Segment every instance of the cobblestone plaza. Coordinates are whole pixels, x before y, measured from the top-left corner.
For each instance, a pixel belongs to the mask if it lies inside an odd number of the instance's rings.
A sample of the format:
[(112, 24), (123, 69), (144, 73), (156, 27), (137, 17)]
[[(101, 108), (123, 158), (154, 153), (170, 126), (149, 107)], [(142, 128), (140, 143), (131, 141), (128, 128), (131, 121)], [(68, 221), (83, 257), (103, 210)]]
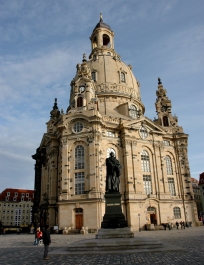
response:
[(169, 265), (194, 264), (198, 265), (204, 263), (203, 243), (204, 241), (204, 227), (200, 226), (201, 227), (193, 227), (182, 230), (173, 229), (171, 230), (149, 231), (135, 232), (135, 237), (150, 237), (159, 240), (164, 243), (166, 243), (183, 248), (183, 251), (166, 251), (158, 252), (154, 251), (142, 252), (143, 251), (128, 253), (124, 251), (119, 251), (115, 253), (87, 254), (69, 254), (65, 251), (60, 254), (54, 254), (56, 251), (65, 250), (66, 246), (72, 242), (96, 237), (95, 234), (79, 235), (59, 235), (61, 234), (51, 235), (52, 242), (50, 246), (50, 253), (49, 251), (50, 260), (46, 261), (43, 260), (43, 246), (33, 246), (34, 238), (34, 234), (22, 234), (18, 235), (14, 234), (8, 234), (0, 236), (0, 265), (6, 265), (17, 264), (21, 265), (32, 264), (57, 264), (62, 265), (66, 264), (79, 265), (99, 264), (103, 265), (112, 264), (124, 264), (128, 265), (137, 264), (171, 264)]

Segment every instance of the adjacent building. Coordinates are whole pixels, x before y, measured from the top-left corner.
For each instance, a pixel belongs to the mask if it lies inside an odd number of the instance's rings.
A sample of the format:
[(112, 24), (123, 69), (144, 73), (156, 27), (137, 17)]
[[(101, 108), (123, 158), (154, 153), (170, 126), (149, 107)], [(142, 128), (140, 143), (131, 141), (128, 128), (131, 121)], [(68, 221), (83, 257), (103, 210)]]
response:
[(155, 105), (157, 116), (153, 121), (145, 116), (145, 107), (142, 101), (140, 91), (140, 84), (133, 72), (132, 66), (124, 63), (121, 57), (115, 50), (114, 33), (100, 16), (100, 21), (94, 28), (90, 38), (91, 44), (91, 51), (88, 59), (84, 55), (81, 63), (76, 66), (77, 72), (70, 85), (70, 100), (66, 111), (59, 110), (56, 98), (47, 123), (47, 129), (36, 152), (32, 157), (35, 161), (35, 174), (34, 223), (40, 222), (42, 226), (47, 223), (51, 226), (58, 225), (60, 229), (68, 227), (79, 229), (83, 226), (93, 229), (100, 228), (105, 208), (104, 196), (105, 192), (106, 170), (105, 160), (112, 151), (122, 166), (122, 173), (120, 177), (120, 192), (122, 196), (122, 209), (130, 228), (137, 229), (151, 223), (159, 224), (168, 222), (185, 221), (191, 222), (195, 225), (198, 219), (196, 206), (194, 201), (188, 157), (188, 136), (178, 122), (178, 117), (172, 114), (172, 104), (162, 83), (158, 77), (158, 85), (155, 89), (156, 100)]
[(34, 190), (30, 190), (18, 189), (7, 188), (1, 193), (0, 194), (0, 220), (4, 228), (5, 227), (28, 227), (31, 225), (32, 221), (32, 209), (34, 198)]
[(198, 217), (202, 216), (201, 215), (201, 213), (203, 210), (202, 198), (201, 191), (199, 185), (199, 181), (197, 179), (193, 178), (191, 178), (192, 186), (193, 187), (194, 199), (195, 202), (197, 207)]
[(204, 172), (200, 174), (199, 181), (200, 194), (201, 194), (202, 206), (202, 208), (203, 206), (202, 211), (200, 215), (201, 216), (204, 218)]

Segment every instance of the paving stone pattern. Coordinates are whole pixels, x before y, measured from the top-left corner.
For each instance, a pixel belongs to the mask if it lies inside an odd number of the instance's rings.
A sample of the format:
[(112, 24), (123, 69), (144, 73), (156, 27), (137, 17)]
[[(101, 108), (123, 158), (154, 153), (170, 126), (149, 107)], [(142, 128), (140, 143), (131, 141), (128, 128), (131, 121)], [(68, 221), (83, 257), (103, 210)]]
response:
[[(79, 255), (75, 254), (71, 255), (67, 254), (53, 255), (50, 253), (50, 260), (43, 260), (43, 254), (44, 246), (33, 246), (34, 239), (34, 235), (28, 234), (23, 234), (19, 235), (13, 234), (0, 235), (0, 265), (9, 265), (13, 264), (18, 265), (43, 264), (66, 265), (64, 264), (77, 265), (107, 265), (124, 264), (128, 265), (139, 264), (146, 264), (183, 265), (199, 265), (204, 264), (204, 226), (200, 227), (193, 227), (182, 230), (173, 229), (164, 231), (149, 231), (135, 232), (135, 237), (150, 237), (161, 241), (167, 243), (184, 248), (186, 251), (159, 252), (122, 253), (124, 252), (122, 250), (115, 254), (108, 253), (104, 254), (86, 254)], [(81, 235), (61, 235), (51, 235), (52, 242), (50, 246), (50, 252), (58, 249), (66, 247), (69, 243), (80, 240), (92, 238), (95, 238), (95, 234)]]

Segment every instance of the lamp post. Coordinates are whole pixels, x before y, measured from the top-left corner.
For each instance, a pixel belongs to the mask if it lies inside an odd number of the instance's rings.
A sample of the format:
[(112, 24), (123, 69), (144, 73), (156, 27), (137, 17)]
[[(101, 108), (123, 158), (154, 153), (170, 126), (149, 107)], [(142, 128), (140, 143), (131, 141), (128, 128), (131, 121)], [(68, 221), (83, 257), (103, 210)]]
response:
[(139, 224), (139, 232), (141, 232), (140, 225), (140, 214), (138, 214)]

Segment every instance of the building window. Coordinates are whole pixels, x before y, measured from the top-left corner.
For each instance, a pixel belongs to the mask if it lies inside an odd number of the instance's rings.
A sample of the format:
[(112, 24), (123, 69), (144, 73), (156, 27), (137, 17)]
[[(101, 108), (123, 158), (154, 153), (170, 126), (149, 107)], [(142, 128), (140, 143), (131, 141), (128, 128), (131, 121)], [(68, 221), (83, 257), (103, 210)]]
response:
[(175, 188), (174, 179), (175, 178), (168, 178), (168, 180), (169, 192), (170, 192), (172, 196), (176, 196)]
[(166, 140), (163, 140), (163, 145), (168, 146), (170, 146), (170, 142)]
[(74, 123), (74, 124), (73, 128), (74, 132), (78, 133), (82, 131), (83, 129), (83, 123), (81, 122), (78, 122)]
[(16, 197), (13, 197), (13, 201), (16, 201)]
[(110, 38), (107, 34), (103, 34), (103, 46), (107, 46), (110, 47)]
[(15, 195), (13, 196), (17, 197), (18, 196), (18, 192), (15, 192)]
[(173, 210), (174, 216), (176, 219), (181, 218), (181, 212), (179, 207), (174, 207)]
[(26, 193), (26, 197), (29, 197), (29, 193)]
[(75, 150), (75, 169), (84, 169), (84, 147), (80, 145), (76, 147)]
[(121, 82), (125, 82), (124, 83), (126, 82), (125, 76), (125, 73), (123, 72), (121, 72)]
[(163, 126), (168, 127), (169, 125), (168, 118), (169, 117), (165, 116), (163, 118)]
[(143, 182), (145, 194), (150, 195), (148, 194), (152, 194), (152, 189), (151, 176), (149, 175), (143, 175)]
[(173, 175), (172, 161), (171, 160), (170, 156), (166, 156), (165, 159), (166, 161), (167, 175)]
[(28, 198), (28, 201), (31, 201), (31, 198)]
[(16, 226), (19, 226), (20, 225), (21, 217), (21, 210), (20, 209), (16, 209), (15, 212), (15, 222), (14, 222)]
[(7, 192), (7, 196), (10, 196), (10, 192)]
[(77, 98), (77, 107), (83, 107), (83, 98), (81, 96)]
[(93, 82), (94, 81), (96, 81), (96, 72), (94, 70), (91, 74)]
[(26, 195), (23, 193), (22, 192), (21, 197), (24, 197)]
[(137, 110), (136, 106), (132, 105), (131, 104), (129, 111), (130, 109), (130, 116), (133, 118), (137, 118)]
[(111, 137), (115, 137), (115, 133), (110, 131), (107, 131), (106, 135), (107, 133), (107, 136)]
[(110, 148), (108, 148), (107, 151), (107, 158), (111, 157), (110, 156), (110, 153), (113, 152), (115, 157), (116, 155), (116, 153), (114, 149)]
[(139, 131), (140, 136), (142, 139), (146, 139), (148, 135), (148, 132), (146, 128), (142, 126)]
[(75, 173), (75, 194), (83, 194), (84, 192), (84, 172), (77, 172), (79, 173)]
[(21, 197), (21, 201), (24, 201), (24, 197)]
[(9, 197), (5, 197), (5, 201), (9, 201)]
[(142, 171), (145, 172), (150, 172), (150, 165), (149, 156), (147, 152), (148, 151), (144, 151), (144, 149), (141, 153), (141, 157)]

